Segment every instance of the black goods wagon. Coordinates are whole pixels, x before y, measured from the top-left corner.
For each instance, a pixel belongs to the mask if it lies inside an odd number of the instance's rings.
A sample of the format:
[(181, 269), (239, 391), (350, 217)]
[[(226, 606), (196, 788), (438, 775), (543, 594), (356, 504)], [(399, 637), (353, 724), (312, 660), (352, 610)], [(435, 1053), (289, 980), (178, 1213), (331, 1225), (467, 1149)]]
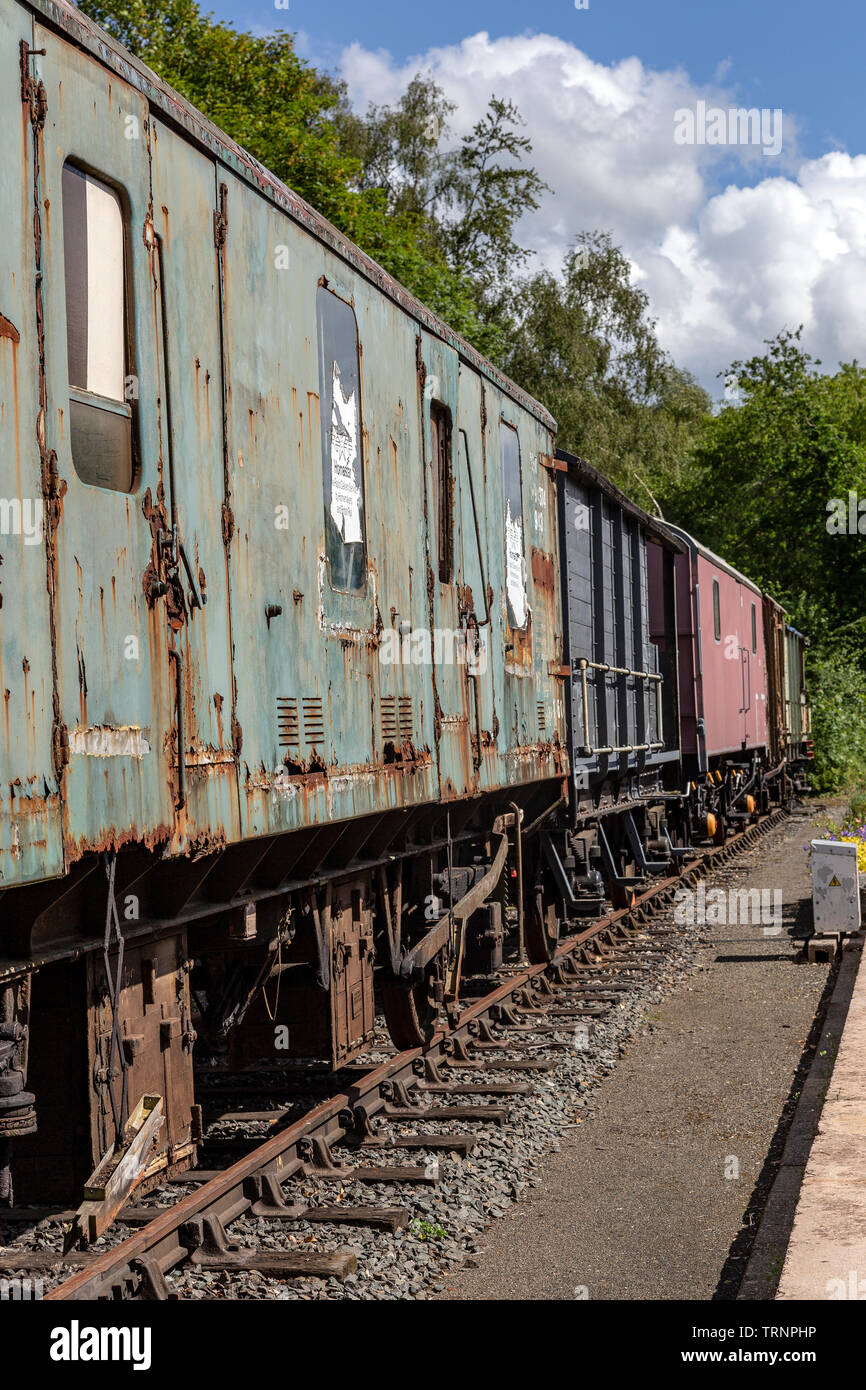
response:
[[(600, 914), (606, 897), (621, 906), (654, 875), (666, 872), (684, 847), (679, 743), (674, 564), (680, 543), (586, 462), (561, 450), (557, 451), (558, 528), (563, 620), (563, 693), (571, 773), (570, 802), (540, 834), (546, 862), (541, 896), (531, 919), (534, 947), (543, 955), (552, 952), (561, 922)], [(655, 585), (650, 581), (649, 553), (654, 554)]]

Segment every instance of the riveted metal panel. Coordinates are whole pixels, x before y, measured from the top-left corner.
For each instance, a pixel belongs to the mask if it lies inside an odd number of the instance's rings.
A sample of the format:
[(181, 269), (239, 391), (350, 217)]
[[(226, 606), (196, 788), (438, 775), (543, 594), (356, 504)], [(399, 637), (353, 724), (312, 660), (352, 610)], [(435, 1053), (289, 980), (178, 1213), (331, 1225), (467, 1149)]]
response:
[(172, 645), (179, 655), (181, 704), (176, 759), (182, 755), (183, 767), (173, 849), (177, 852), (235, 841), (240, 835), (236, 758), (233, 742), (233, 682), (226, 546), (223, 538), (224, 474), (223, 391), (218, 254), (214, 236), (214, 213), (219, 203), (218, 178), (214, 163), (164, 126), (150, 120), (153, 211), (162, 275), (163, 331), (166, 381), (165, 420), (169, 454), (168, 480), (172, 517), (178, 527), (179, 579), (184, 599), (182, 619), (172, 630)]
[[(324, 273), (333, 292), (353, 302), (361, 346), (362, 407), (364, 419), (364, 471), (367, 505), (368, 587), (377, 607), (373, 622), (354, 659), (369, 669), (380, 716), (372, 721), (374, 761), (381, 771), (373, 796), (381, 809), (436, 799), (437, 789), (432, 668), (429, 662), (385, 662), (384, 633), (407, 623), (410, 634), (428, 627), (424, 458), (421, 430), (415, 324), (359, 276), (348, 277), (336, 258), (325, 252)], [(331, 624), (339, 614), (336, 595), (323, 574), (319, 596), (324, 617), (323, 628), (335, 695), (345, 668), (342, 659), (335, 672), (334, 655), (341, 643)], [(398, 701), (398, 740), (386, 739), (382, 704), (390, 694)], [(322, 470), (320, 453), (316, 468), (321, 487)]]
[[(68, 762), (63, 777), (65, 847), (68, 861), (90, 849), (137, 839), (151, 844), (169, 839), (172, 826), (172, 744), (175, 714), (167, 648), (165, 600), (148, 605), (143, 582), (154, 553), (154, 533), (165, 521), (161, 500), (163, 484), (160, 313), (157, 268), (152, 247), (144, 243), (150, 208), (149, 160), (145, 137), (148, 109), (140, 95), (78, 50), (38, 25), (34, 44), (47, 52), (36, 60), (47, 94), (47, 119), (40, 143), (47, 399), (45, 434), (47, 452), (56, 454), (57, 502), (48, 531), (49, 552), (56, 569), (55, 637), (60, 716), (68, 736)], [(138, 467), (133, 491), (128, 494), (90, 486), (75, 472), (70, 446), (61, 172), (68, 159), (115, 187), (126, 208), (131, 351), (129, 375), (135, 378)]]
[(789, 744), (799, 752), (800, 745), (810, 735), (810, 716), (804, 679), (805, 638), (798, 632), (785, 623), (784, 697), (785, 725)]
[(20, 43), (32, 44), (32, 22), (29, 13), (17, 4), (5, 4), (0, 11), (0, 49), (4, 75), (0, 87), (0, 125), (5, 145), (0, 166), (0, 203), (3, 213), (0, 241), (0, 888), (55, 875), (63, 872), (58, 785), (52, 758), (53, 685), (40, 454), (37, 439), (39, 380), (35, 285), (33, 153), (29, 105), (22, 103), (18, 71)]
[[(563, 588), (564, 632), (564, 659), (570, 667), (574, 661), (592, 660), (594, 628), (593, 623), (593, 579), (590, 493), (588, 487), (566, 473), (560, 475), (560, 559)], [(587, 672), (585, 712), (582, 680), (572, 674), (564, 682), (576, 786), (583, 787), (593, 763), (580, 756), (580, 749), (597, 745), (595, 733), (598, 725), (597, 692), (594, 672)]]
[[(130, 1111), (144, 1095), (162, 1096), (165, 1115), (145, 1172), (149, 1177), (165, 1168), (168, 1163), (193, 1158), (195, 1151), (192, 1129), (194, 1097), (189, 966), (185, 933), (181, 932), (143, 945), (125, 949), (117, 1012), (123, 1020), (123, 1033), (118, 1046), (123, 1050)], [(92, 1098), (90, 1108), (93, 1165), (110, 1150), (115, 1139), (114, 1108), (119, 1112), (122, 1094), (120, 1061), (112, 1049), (113, 1011), (102, 955), (90, 954), (87, 959), (87, 1088)], [(111, 972), (117, 972), (116, 958), (110, 958)]]
[(767, 714), (770, 757), (773, 764), (779, 764), (785, 755), (788, 742), (788, 733), (785, 714), (787, 696), (785, 686), (786, 629), (784, 609), (766, 593), (763, 597), (763, 613), (767, 670), (768, 709)]

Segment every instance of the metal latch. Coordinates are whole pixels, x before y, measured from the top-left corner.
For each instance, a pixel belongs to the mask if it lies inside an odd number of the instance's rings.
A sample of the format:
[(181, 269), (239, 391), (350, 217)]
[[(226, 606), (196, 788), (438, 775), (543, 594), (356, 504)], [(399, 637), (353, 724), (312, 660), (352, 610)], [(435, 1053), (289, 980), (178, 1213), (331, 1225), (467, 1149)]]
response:
[(31, 49), (25, 40), (21, 40), (19, 48), (21, 81), (21, 95), (22, 103), (30, 106), (30, 119), (34, 132), (40, 132), (44, 126), (47, 113), (47, 92), (42, 80), (35, 81), (30, 73), (30, 58), (37, 56), (45, 56), (48, 50), (44, 49)]

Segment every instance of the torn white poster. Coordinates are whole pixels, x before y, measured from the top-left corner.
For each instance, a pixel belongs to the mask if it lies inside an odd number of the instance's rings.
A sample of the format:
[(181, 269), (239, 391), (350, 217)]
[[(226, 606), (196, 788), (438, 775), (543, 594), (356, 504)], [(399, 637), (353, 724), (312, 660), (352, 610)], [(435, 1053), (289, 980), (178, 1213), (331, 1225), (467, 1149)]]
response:
[(357, 405), (355, 393), (351, 392), (347, 399), (343, 396), (338, 366), (335, 361), (333, 368), (331, 429), (330, 445), (331, 475), (330, 513), (344, 543), (358, 542), (362, 540), (361, 523), (361, 492), (356, 473), (358, 457)]
[(506, 543), (506, 590), (516, 628), (521, 630), (525, 627), (528, 614), (526, 586), (526, 577), (523, 547), (522, 516), (518, 515), (512, 522), (510, 498), (506, 503), (505, 539)]

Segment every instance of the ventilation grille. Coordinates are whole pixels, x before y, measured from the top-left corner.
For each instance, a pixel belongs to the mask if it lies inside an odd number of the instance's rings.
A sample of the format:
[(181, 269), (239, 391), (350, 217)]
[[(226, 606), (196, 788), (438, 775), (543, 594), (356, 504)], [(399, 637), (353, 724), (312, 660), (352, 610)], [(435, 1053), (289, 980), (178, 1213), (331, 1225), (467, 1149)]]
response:
[(381, 725), (383, 742), (399, 743), (406, 739), (412, 740), (414, 728), (412, 696), (402, 695), (398, 697), (385, 695), (381, 699)]
[(413, 705), (411, 696), (400, 696), (398, 699), (398, 713), (400, 733), (402, 737), (411, 739), (413, 735)]
[(302, 697), (302, 704), (303, 722), (305, 743), (311, 747), (317, 745), (321, 746), (324, 742), (324, 724), (322, 702), (320, 697)]
[(395, 696), (383, 696), (381, 700), (381, 721), (382, 737), (384, 742), (396, 742), (398, 737), (398, 729), (396, 700)]
[(277, 697), (278, 736), (280, 748), (284, 750), (299, 749), (302, 739), (302, 724), (304, 744), (310, 748), (321, 748), (324, 742), (324, 724), (322, 702), (320, 697), (302, 697), (300, 713), (297, 697)]
[(537, 716), (539, 733), (543, 735), (546, 731), (546, 714), (545, 705), (541, 702), (537, 702)]
[(293, 697), (277, 697), (278, 732), (280, 748), (284, 750), (300, 746), (300, 733), (298, 715), (297, 700)]

